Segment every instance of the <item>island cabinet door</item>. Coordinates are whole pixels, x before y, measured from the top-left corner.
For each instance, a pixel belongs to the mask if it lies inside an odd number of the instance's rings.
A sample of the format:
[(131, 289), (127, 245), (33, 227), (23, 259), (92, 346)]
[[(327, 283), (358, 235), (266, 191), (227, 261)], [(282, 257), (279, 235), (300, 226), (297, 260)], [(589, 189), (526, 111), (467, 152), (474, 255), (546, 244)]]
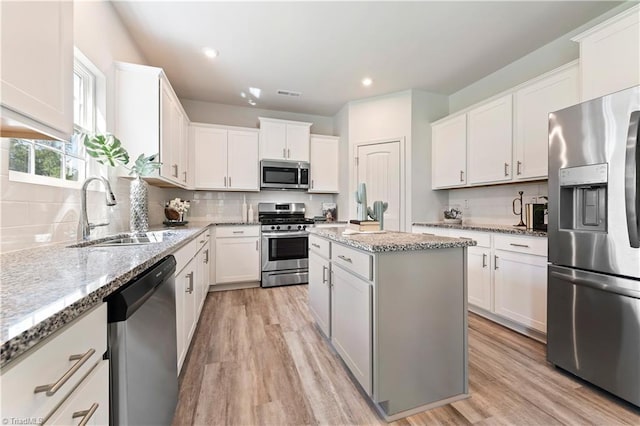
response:
[(469, 247), (467, 252), (468, 292), (468, 303), (489, 311), (492, 309), (492, 301), (491, 268), (490, 264), (491, 258), (490, 248), (482, 247)]
[(331, 276), (331, 340), (334, 347), (345, 363), (368, 395), (372, 395), (372, 287), (370, 283), (355, 276), (336, 265), (332, 265)]
[(321, 330), (327, 337), (331, 337), (330, 330), (330, 283), (329, 279), (330, 271), (330, 262), (311, 250), (308, 257), (309, 267), (309, 283), (308, 285), (309, 309), (317, 324)]

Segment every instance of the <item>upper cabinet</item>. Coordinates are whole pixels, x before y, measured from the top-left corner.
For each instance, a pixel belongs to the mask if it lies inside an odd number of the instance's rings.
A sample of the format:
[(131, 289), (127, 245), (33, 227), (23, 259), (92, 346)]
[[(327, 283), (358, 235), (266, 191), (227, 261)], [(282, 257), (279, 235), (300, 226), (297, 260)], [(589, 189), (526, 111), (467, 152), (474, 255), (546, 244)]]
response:
[(581, 100), (585, 101), (599, 97), (640, 84), (640, 4), (628, 9), (622, 13), (576, 36), (572, 40), (580, 43)]
[(575, 61), (520, 85), (498, 96), (438, 121), (432, 124), (432, 188), (438, 189), (468, 186), (498, 184), (507, 182), (546, 179), (548, 156), (548, 119), (549, 113), (578, 103), (578, 65)]
[(195, 123), (190, 125), (190, 146), (194, 153), (195, 183), (195, 189), (216, 190), (259, 191), (258, 131), (253, 129)]
[(339, 138), (333, 136), (311, 135), (310, 142), (310, 186), (308, 192), (317, 193), (335, 193), (339, 192), (339, 184), (338, 180), (339, 168)]
[(572, 65), (538, 81), (533, 82), (517, 91), (514, 96), (514, 108), (515, 112), (514, 123), (515, 128), (514, 137), (515, 156), (516, 160), (514, 174), (514, 178), (518, 180), (546, 178), (548, 173), (548, 113), (576, 104), (579, 100), (578, 69), (577, 65)]
[(189, 170), (189, 159), (187, 147), (187, 129), (189, 120), (162, 69), (153, 67), (124, 63), (117, 63), (115, 85), (115, 133), (129, 152), (133, 161), (142, 153), (149, 155), (159, 152), (159, 161), (163, 163), (161, 169), (147, 179), (159, 186), (171, 186), (188, 187), (193, 180), (192, 171)]
[(466, 167), (467, 127), (467, 118), (466, 113), (445, 119), (432, 126), (432, 188), (438, 188), (464, 186), (466, 183)]
[(309, 151), (310, 129), (312, 123), (299, 122), (267, 118), (260, 117), (260, 159), (302, 161), (309, 162)]
[(511, 180), (512, 138), (512, 95), (510, 94), (475, 108), (468, 112), (468, 184), (478, 184), (497, 183)]
[(10, 118), (25, 123), (43, 133), (63, 139), (69, 139), (73, 131), (73, 2), (67, 1), (28, 2), (24, 1), (3, 1), (1, 7), (1, 35), (0, 39), (2, 56), (0, 76), (1, 80), (1, 98), (3, 121), (3, 134), (7, 128), (4, 118)]

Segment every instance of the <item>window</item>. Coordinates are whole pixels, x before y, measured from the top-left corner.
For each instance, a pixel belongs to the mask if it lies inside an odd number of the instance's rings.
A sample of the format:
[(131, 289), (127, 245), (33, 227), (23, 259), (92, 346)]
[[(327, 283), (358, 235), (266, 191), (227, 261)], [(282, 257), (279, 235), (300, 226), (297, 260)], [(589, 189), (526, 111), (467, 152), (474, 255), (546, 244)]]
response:
[(94, 133), (96, 129), (96, 75), (88, 66), (83, 63), (87, 59), (82, 55), (77, 55), (74, 61), (73, 90), (74, 114), (74, 133), (70, 141), (25, 139), (11, 138), (9, 142), (9, 161), (10, 179), (24, 182), (57, 186), (67, 186), (76, 187), (85, 179), (87, 166), (84, 147), (80, 136), (84, 133)]

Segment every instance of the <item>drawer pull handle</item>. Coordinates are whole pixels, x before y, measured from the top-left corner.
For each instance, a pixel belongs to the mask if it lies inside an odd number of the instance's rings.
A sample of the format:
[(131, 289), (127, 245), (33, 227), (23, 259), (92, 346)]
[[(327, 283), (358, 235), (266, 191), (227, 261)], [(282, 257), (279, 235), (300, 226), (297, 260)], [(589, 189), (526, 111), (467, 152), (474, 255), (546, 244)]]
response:
[(341, 255), (338, 255), (338, 258), (342, 259), (344, 261), (351, 263), (353, 263), (351, 258)]
[(524, 244), (510, 243), (511, 246), (527, 248), (529, 248), (529, 246)]
[(84, 354), (72, 355), (69, 357), (69, 361), (76, 361), (67, 372), (54, 383), (46, 385), (40, 385), (35, 388), (34, 393), (46, 392), (46, 396), (52, 396), (70, 379), (95, 352), (95, 349), (91, 348)]
[(78, 425), (79, 426), (84, 426), (88, 424), (88, 422), (99, 407), (99, 403), (93, 403), (89, 409), (75, 412), (72, 414), (72, 418), (74, 418), (83, 417)]
[(245, 232), (243, 231), (232, 231), (234, 235), (235, 234), (242, 234)]
[(461, 170), (460, 173), (460, 182), (464, 182), (464, 171)]
[(459, 239), (466, 240), (467, 240), (471, 241), (472, 239), (473, 238), (465, 237), (460, 236)]
[(190, 294), (193, 293), (194, 287), (194, 273), (193, 271), (188, 274), (184, 277), (189, 279), (189, 285), (185, 290), (185, 292)]
[(422, 233), (423, 235), (430, 236), (436, 236), (435, 234), (431, 233)]
[(505, 162), (504, 165), (504, 176), (507, 177), (509, 176), (508, 167), (509, 169), (509, 164)]
[(517, 175), (521, 175), (521, 167), (522, 163), (521, 161), (517, 161)]
[(499, 257), (496, 255), (494, 255), (494, 270), (500, 269), (498, 267), (498, 261)]
[(328, 268), (324, 265), (322, 267), (322, 283), (326, 283), (327, 281), (326, 276), (326, 272)]
[(485, 268), (487, 266), (486, 262), (487, 258), (487, 254), (485, 253), (483, 253), (482, 267)]
[(310, 244), (314, 247), (318, 248), (319, 249), (320, 249), (320, 245), (319, 245), (315, 243)]

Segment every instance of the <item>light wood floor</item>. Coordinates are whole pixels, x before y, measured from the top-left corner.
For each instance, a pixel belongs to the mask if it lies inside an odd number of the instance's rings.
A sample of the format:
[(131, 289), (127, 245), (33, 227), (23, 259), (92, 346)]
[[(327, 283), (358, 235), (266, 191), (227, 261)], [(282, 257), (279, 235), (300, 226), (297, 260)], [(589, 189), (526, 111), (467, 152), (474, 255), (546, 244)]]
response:
[[(212, 293), (208, 295), (194, 340), (182, 373), (179, 400), (173, 424), (228, 425), (385, 424), (350, 379), (338, 358), (316, 328), (307, 310), (307, 285), (266, 289), (251, 289)], [(594, 424), (602, 425), (629, 424), (640, 425), (640, 411), (579, 380), (557, 370), (545, 362), (545, 346), (475, 315), (470, 314), (469, 329), (470, 398), (397, 421), (396, 425), (469, 424), (511, 424), (515, 425)]]

